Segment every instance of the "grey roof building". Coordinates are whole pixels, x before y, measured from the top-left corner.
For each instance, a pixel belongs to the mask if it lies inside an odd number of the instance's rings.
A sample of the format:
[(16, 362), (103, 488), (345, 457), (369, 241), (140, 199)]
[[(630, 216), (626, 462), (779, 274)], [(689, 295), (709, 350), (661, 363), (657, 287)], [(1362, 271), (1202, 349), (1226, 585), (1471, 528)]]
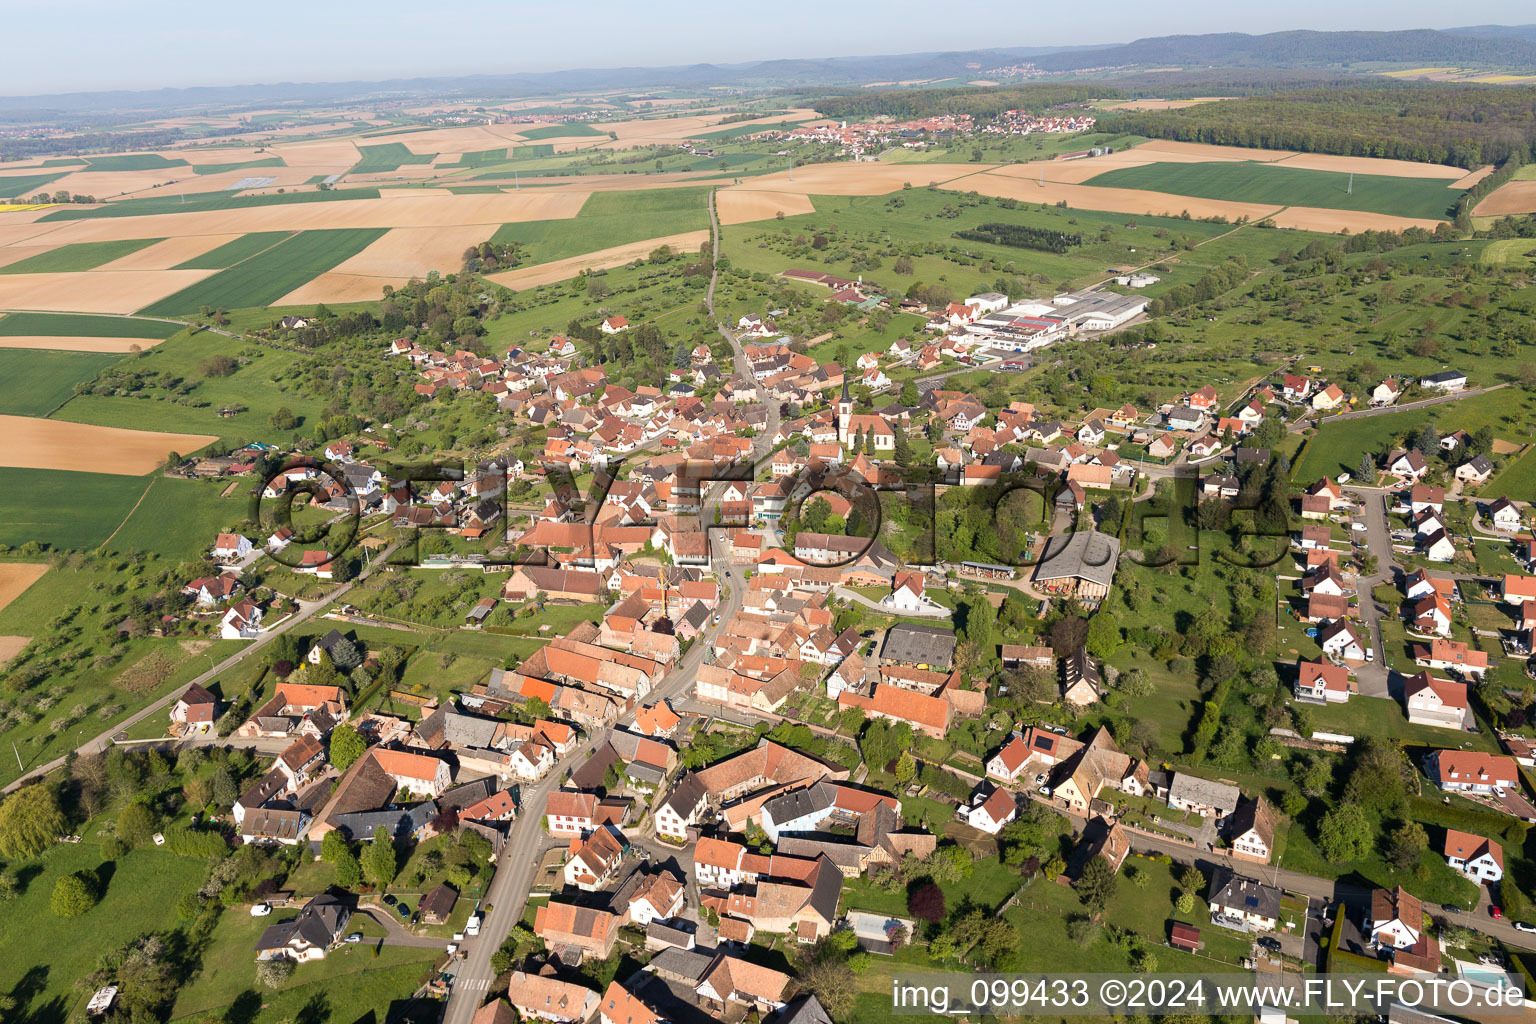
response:
[(1073, 579), (1086, 581), (1108, 588), (1112, 583), (1120, 552), (1120, 542), (1116, 537), (1090, 530), (1085, 530), (1063, 535), (1052, 536), (1048, 539), (1035, 573), (1035, 580), (1042, 581)]
[(952, 666), (957, 639), (953, 630), (933, 625), (901, 623), (893, 627), (887, 632), (880, 656), (884, 661), (910, 665), (927, 665), (937, 670), (948, 671)]

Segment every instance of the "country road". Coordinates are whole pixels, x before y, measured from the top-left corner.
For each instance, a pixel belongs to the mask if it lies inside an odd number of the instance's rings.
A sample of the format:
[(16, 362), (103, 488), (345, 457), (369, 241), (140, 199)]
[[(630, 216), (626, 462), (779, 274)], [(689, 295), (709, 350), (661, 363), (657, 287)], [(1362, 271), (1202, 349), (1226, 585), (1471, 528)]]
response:
[[(207, 684), (271, 642), (273, 638), (306, 621), (347, 594), (355, 586), (367, 578), (376, 566), (386, 561), (397, 545), (392, 544), (380, 551), (354, 581), (343, 584), (318, 601), (300, 603), (300, 610), (269, 631), (265, 631), (239, 651), (134, 714), (80, 745), (74, 753), (82, 755), (103, 751), (111, 746), (113, 736), (129, 729), (172, 704), (189, 686)], [(29, 769), (2, 789), (0, 793), (9, 793), (27, 781), (47, 774), (64, 765), (65, 757), (61, 756)]]

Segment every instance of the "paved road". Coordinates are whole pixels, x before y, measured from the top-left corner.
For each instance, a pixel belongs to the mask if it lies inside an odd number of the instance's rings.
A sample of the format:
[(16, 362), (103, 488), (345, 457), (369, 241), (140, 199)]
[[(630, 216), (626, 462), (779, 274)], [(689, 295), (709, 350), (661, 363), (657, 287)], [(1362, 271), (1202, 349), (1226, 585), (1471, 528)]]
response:
[[(342, 585), (320, 600), (311, 602), (300, 601), (300, 610), (269, 631), (265, 631), (239, 651), (200, 674), (186, 684), (169, 693), (128, 718), (80, 745), (75, 752), (81, 756), (102, 751), (112, 745), (112, 736), (129, 729), (172, 704), (190, 685), (203, 685), (210, 682), (271, 642), (273, 638), (292, 629), (343, 597), (355, 586), (367, 578), (375, 568), (389, 557), (396, 545), (392, 544), (380, 552), (360, 574), (356, 580)], [(0, 792), (9, 793), (28, 780), (48, 774), (63, 765), (65, 758), (61, 756), (43, 764), (35, 766), (7, 785)]]
[(1506, 388), (1510, 384), (1503, 383), (1482, 388), (1469, 389), (1403, 404), (1350, 411), (1327, 417), (1325, 421), (1364, 418), (1401, 412), (1430, 407), (1480, 395)]
[(1394, 613), (1375, 599), (1374, 588), (1381, 583), (1397, 583), (1404, 570), (1393, 560), (1390, 532), (1386, 510), (1387, 493), (1383, 489), (1346, 486), (1343, 491), (1359, 498), (1364, 504), (1363, 520), (1366, 524), (1365, 539), (1366, 548), (1377, 560), (1376, 572), (1368, 576), (1361, 576), (1357, 582), (1358, 605), (1376, 660), (1355, 668), (1361, 696), (1391, 697), (1389, 685), (1390, 672), (1386, 667), (1386, 652), (1380, 623), (1383, 616)]

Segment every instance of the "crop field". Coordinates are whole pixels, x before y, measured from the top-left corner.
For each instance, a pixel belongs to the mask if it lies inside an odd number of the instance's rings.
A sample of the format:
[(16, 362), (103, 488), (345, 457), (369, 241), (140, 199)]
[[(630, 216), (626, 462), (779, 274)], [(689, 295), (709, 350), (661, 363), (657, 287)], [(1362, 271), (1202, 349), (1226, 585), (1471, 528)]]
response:
[(350, 173), (377, 173), (399, 170), (402, 166), (430, 164), (438, 154), (418, 154), (413, 152), (402, 143), (386, 143), (373, 146), (359, 146), (361, 160), (351, 168)]
[(198, 175), (206, 175), (253, 168), (287, 166), (282, 157), (274, 156), (266, 158), (238, 162), (219, 164), (193, 165), (193, 172)]
[(454, 162), (437, 164), (441, 168), (476, 168), (504, 162), (507, 158), (508, 150), (503, 148), (461, 153), (458, 160)]
[(1419, 218), (1445, 218), (1460, 191), (1447, 188), (1443, 179), (1354, 174), (1352, 188), (1349, 174), (1285, 167), (1264, 163), (1211, 162), (1207, 163), (1161, 163), (1115, 169), (1087, 180), (1089, 186), (1146, 190), (1208, 199), (1346, 210)]
[(123, 358), (118, 354), (0, 348), (0, 414), (31, 416), (45, 416), (71, 398), (75, 383), (93, 379), (100, 370)]
[(112, 172), (121, 171), (134, 171), (186, 166), (188, 161), (181, 159), (173, 159), (152, 153), (144, 153), (86, 158), (91, 170)]
[(0, 468), (0, 543), (14, 547), (35, 540), (55, 548), (88, 549), (100, 545), (120, 523), (148, 485), (142, 477), (51, 470)]
[(63, 177), (65, 172), (7, 175), (0, 176), (0, 194), (8, 198), (21, 198), (33, 196), (38, 190)]
[(85, 314), (57, 314), (24, 312), (9, 314), (0, 318), (0, 337), (38, 336), (43, 337), (168, 338), (184, 328), (181, 324), (121, 317), (96, 316)]
[(172, 269), (190, 270), (201, 269), (223, 270), (227, 269), (268, 249), (291, 236), (292, 232), (282, 231), (248, 233), (189, 260)]
[(351, 228), (301, 232), (293, 237), (146, 307), (142, 312), (149, 315), (169, 315), (194, 311), (205, 305), (228, 309), (261, 306), (271, 304), (311, 279), (353, 256), (384, 234), (383, 229)]
[(164, 239), (151, 238), (130, 240), (78, 243), (64, 246), (0, 267), (0, 274), (38, 274), (82, 271), (91, 270), (155, 244)]
[(571, 124), (556, 124), (518, 131), (517, 135), (526, 140), (537, 140), (549, 138), (574, 137), (600, 137), (607, 134), (589, 124), (569, 123)]
[(53, 469), (132, 476), (142, 476), (157, 469), (171, 451), (190, 455), (217, 439), (217, 435), (205, 435), (98, 426), (53, 419), (0, 415), (0, 436), (6, 436), (7, 443), (0, 451), (0, 465), (28, 469)]
[(378, 190), (373, 188), (350, 188), (342, 191), (269, 193), (249, 196), (242, 196), (222, 193), (195, 197), (183, 201), (174, 197), (157, 197), (126, 200), (99, 207), (65, 207), (42, 216), (41, 221), (93, 219), (235, 210), (256, 207), (321, 202), (378, 199)]
[(629, 192), (593, 192), (574, 219), (521, 222), (504, 225), (491, 238), (497, 242), (519, 242), (528, 248), (529, 256), (522, 265), (545, 263), (649, 239), (708, 229), (709, 223), (706, 203), (709, 190), (702, 188), (679, 188)]

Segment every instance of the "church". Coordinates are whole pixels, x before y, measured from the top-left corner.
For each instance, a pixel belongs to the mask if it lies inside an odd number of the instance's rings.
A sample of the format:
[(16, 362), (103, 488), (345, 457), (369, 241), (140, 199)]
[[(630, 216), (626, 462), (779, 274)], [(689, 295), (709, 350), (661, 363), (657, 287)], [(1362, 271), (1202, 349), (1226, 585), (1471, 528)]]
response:
[(838, 406), (837, 420), (839, 441), (845, 448), (857, 443), (862, 451), (864, 437), (872, 435), (875, 452), (892, 452), (895, 447), (895, 431), (881, 416), (870, 414), (854, 414), (854, 405), (846, 379)]

